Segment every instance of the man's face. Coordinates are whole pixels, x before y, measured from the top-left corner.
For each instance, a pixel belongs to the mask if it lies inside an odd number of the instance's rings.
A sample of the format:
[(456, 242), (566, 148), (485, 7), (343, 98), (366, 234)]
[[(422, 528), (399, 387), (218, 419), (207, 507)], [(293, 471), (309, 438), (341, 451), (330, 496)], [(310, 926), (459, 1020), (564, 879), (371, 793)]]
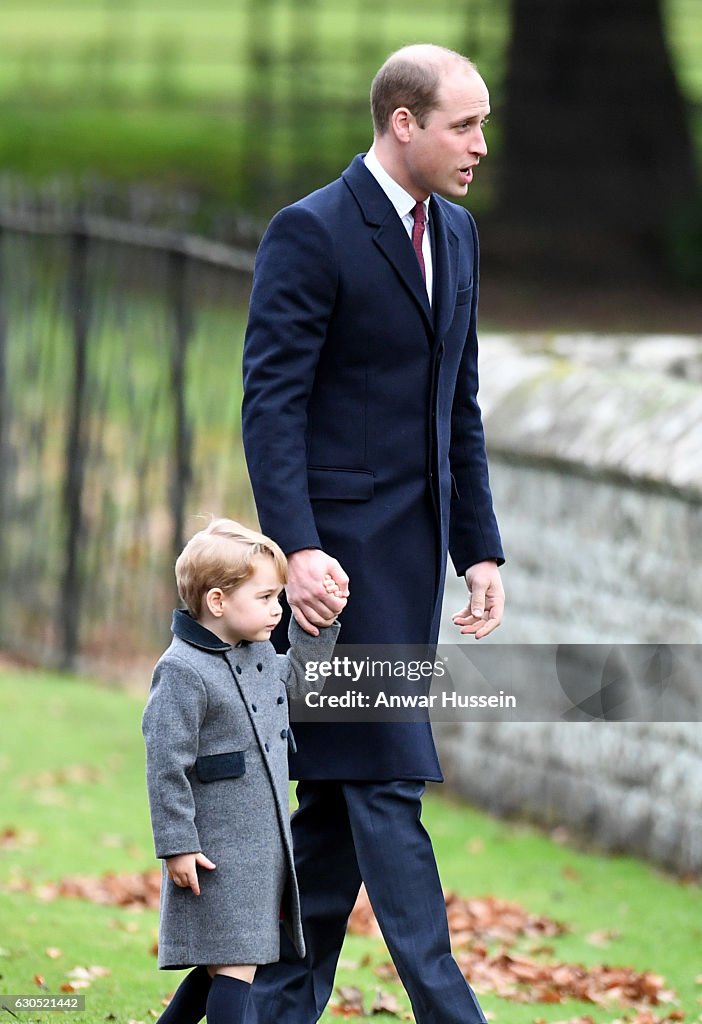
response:
[(444, 75), (438, 92), (439, 106), (430, 113), (422, 128), (412, 117), (410, 139), (404, 151), (405, 163), (410, 192), (421, 201), (434, 191), (450, 197), (465, 196), (473, 176), (473, 169), (488, 151), (482, 130), (490, 110), (488, 90), (479, 74), (467, 68), (454, 68)]

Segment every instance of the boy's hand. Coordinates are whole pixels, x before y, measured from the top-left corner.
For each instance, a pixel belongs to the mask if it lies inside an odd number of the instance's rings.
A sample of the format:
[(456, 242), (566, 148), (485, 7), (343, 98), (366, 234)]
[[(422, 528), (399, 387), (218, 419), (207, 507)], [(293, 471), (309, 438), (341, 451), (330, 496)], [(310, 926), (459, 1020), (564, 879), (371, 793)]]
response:
[(323, 583), (327, 593), (339, 596), (341, 592), (340, 588), (331, 575), (326, 574), (324, 578)]
[(212, 870), (217, 866), (202, 853), (198, 852), (173, 856), (166, 859), (167, 873), (176, 886), (184, 888), (190, 887), (196, 896), (200, 896), (200, 889), (197, 874), (197, 865)]

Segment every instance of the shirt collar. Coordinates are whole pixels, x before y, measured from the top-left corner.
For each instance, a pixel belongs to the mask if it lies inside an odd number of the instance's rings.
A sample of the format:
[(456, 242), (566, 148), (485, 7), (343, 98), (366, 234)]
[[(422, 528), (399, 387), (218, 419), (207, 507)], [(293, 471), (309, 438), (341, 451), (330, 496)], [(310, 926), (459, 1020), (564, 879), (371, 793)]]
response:
[[(401, 219), (411, 214), (417, 202), (401, 185), (394, 180), (381, 164), (373, 147), (369, 151), (364, 158), (364, 162), (368, 170), (378, 182), (397, 212)], [(429, 206), (429, 197), (424, 202), (426, 219), (428, 220)]]

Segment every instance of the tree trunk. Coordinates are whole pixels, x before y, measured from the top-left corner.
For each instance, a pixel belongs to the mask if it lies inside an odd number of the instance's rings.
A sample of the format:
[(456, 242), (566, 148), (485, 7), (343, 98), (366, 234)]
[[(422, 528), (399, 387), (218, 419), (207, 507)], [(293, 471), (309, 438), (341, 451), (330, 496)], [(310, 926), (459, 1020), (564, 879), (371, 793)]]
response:
[(660, 0), (513, 0), (512, 32), (502, 124), (504, 134), (498, 219), (504, 230), (502, 249), (521, 260), (529, 257), (537, 268), (617, 273), (626, 279), (661, 265), (670, 224), (695, 196), (695, 163), (686, 114), (664, 38)]

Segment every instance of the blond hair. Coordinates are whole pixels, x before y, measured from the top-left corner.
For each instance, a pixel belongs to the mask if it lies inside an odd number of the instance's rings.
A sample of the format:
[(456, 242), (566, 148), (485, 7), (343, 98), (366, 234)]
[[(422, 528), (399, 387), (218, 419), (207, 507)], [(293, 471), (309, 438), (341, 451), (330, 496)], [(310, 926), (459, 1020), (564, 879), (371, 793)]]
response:
[(203, 598), (212, 588), (219, 588), (225, 592), (231, 591), (251, 577), (255, 570), (255, 559), (262, 556), (272, 558), (282, 586), (287, 582), (287, 560), (281, 548), (273, 541), (264, 535), (227, 518), (215, 518), (204, 528), (192, 536), (175, 562), (175, 573), (179, 596), (191, 614), (196, 618), (201, 614)]

